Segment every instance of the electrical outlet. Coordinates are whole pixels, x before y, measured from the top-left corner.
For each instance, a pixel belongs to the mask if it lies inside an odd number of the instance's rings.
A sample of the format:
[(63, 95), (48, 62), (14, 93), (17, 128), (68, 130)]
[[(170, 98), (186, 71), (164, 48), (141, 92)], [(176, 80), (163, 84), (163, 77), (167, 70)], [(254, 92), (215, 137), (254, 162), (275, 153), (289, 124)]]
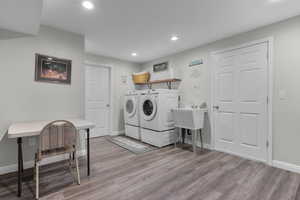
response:
[(29, 146), (35, 146), (36, 144), (36, 138), (34, 137), (30, 137), (28, 140)]

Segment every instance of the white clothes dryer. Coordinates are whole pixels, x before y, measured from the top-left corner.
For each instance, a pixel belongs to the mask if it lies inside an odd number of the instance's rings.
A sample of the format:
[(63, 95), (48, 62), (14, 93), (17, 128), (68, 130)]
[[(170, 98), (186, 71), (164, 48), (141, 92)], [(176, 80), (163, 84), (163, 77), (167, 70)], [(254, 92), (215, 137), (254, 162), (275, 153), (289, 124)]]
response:
[(139, 96), (140, 96), (139, 92), (134, 90), (130, 90), (125, 94), (124, 103), (124, 114), (125, 124), (136, 126), (138, 126), (140, 125), (139, 114)]
[(150, 90), (146, 92), (142, 92), (140, 97), (139, 110), (140, 108), (141, 137), (142, 141), (159, 147), (165, 146), (173, 143), (175, 138), (174, 133), (174, 122), (171, 110), (178, 107), (178, 90), (160, 89), (156, 90)]
[(140, 112), (139, 108), (140, 94), (146, 90), (130, 90), (126, 92), (124, 99), (124, 111), (125, 131), (125, 135), (132, 138), (139, 140), (141, 140), (140, 129)]
[(141, 139), (140, 132), (140, 121), (139, 104), (140, 92), (135, 90), (130, 90), (125, 94), (124, 103), (124, 110), (125, 130), (125, 135), (132, 138), (139, 140)]

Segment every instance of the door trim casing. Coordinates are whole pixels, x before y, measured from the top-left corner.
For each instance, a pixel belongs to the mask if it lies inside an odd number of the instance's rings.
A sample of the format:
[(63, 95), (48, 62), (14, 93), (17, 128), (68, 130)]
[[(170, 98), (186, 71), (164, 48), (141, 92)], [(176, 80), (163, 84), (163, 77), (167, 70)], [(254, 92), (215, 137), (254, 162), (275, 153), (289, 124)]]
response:
[[(98, 63), (88, 62), (90, 61), (85, 61), (84, 63), (84, 67), (89, 66), (97, 67), (108, 68), (109, 70), (109, 81), (110, 85), (109, 87), (110, 89), (109, 93), (110, 93), (109, 97), (109, 101), (110, 107), (109, 106), (110, 111), (108, 112), (110, 112), (109, 133), (111, 135), (113, 135), (113, 113), (114, 109), (113, 98), (114, 91), (113, 78), (113, 69), (114, 69), (112, 65)], [(84, 98), (84, 118), (86, 117), (85, 114), (86, 106), (85, 97)], [(85, 77), (84, 79), (84, 93), (83, 91), (84, 97), (85, 95)]]
[(268, 143), (267, 152), (267, 158), (266, 163), (272, 166), (273, 164), (273, 138), (272, 124), (273, 102), (273, 54), (274, 38), (275, 37), (271, 36), (266, 38), (258, 40), (253, 41), (236, 46), (231, 47), (216, 51), (211, 52), (209, 56), (209, 62), (213, 64), (211, 64), (210, 73), (210, 100), (209, 107), (210, 117), (209, 117), (212, 125), (211, 128), (211, 149), (215, 150), (215, 118), (213, 106), (215, 97), (214, 91), (215, 85), (214, 81), (215, 77), (215, 65), (212, 58), (216, 54), (222, 53), (224, 52), (238, 49), (243, 48), (257, 44), (264, 43), (268, 43), (268, 90), (267, 117), (267, 123), (268, 121), (267, 130), (267, 139)]

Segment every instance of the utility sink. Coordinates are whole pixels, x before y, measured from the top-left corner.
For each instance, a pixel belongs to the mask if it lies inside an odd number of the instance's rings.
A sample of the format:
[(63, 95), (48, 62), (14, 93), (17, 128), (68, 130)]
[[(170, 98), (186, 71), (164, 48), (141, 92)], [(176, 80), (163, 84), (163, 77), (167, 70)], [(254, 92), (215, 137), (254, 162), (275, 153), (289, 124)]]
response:
[(193, 130), (195, 130), (202, 129), (204, 125), (204, 116), (207, 111), (207, 109), (196, 108), (192, 108), (186, 107), (188, 108), (180, 108), (174, 109), (172, 110), (173, 114), (174, 121), (175, 123), (175, 127), (188, 129)]

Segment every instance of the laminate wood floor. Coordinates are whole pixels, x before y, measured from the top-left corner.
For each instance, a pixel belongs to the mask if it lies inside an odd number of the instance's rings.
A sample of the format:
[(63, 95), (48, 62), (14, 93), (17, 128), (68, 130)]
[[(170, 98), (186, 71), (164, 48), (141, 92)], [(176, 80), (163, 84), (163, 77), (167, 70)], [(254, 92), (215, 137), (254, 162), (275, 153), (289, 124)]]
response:
[[(212, 151), (205, 151), (196, 155), (188, 150), (172, 147), (168, 147), (150, 152), (140, 155), (135, 155), (120, 147), (108, 142), (106, 138), (101, 138), (93, 139), (91, 145), (91, 177), (87, 177), (84, 158), (80, 159), (81, 181), (81, 186), (77, 185), (68, 171), (68, 164), (65, 162), (61, 162), (42, 167), (41, 172), (41, 180), (40, 189), (41, 199), (46, 200), (293, 200), (300, 199), (300, 176), (294, 173), (270, 167), (262, 163), (251, 161), (223, 153)], [(22, 198), (16, 198), (17, 186), (16, 174), (11, 174), (0, 176), (0, 200), (34, 199), (34, 184), (32, 180), (32, 170), (25, 170), (25, 181), (23, 185), (23, 194)]]

